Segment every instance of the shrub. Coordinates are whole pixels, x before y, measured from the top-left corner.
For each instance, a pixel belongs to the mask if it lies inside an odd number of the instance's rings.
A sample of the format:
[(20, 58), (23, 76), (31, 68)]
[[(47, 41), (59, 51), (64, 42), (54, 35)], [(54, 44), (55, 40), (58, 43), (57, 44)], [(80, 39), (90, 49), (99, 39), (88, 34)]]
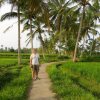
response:
[(99, 62), (100, 60), (100, 56), (87, 56), (85, 57), (81, 57), (80, 60), (82, 62)]

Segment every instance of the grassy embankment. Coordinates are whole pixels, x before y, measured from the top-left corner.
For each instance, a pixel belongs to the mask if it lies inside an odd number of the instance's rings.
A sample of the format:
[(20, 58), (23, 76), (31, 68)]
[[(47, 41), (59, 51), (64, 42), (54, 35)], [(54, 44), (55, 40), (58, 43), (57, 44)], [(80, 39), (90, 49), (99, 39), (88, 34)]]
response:
[(47, 70), (51, 79), (53, 83), (52, 87), (53, 91), (57, 93), (57, 98), (61, 99), (62, 100), (100, 100), (100, 63), (98, 62), (80, 62), (74, 63), (71, 61), (67, 61), (67, 62), (62, 64), (62, 65), (59, 66), (54, 64), (54, 65), (49, 66)]
[[(28, 66), (29, 65), (24, 64), (26, 65), (22, 64), (22, 68), (19, 68), (17, 65), (17, 60), (15, 59), (6, 59), (8, 58), (4, 59), (5, 58), (1, 59), (0, 60), (0, 100), (25, 100), (26, 96), (27, 98), (26, 92), (27, 94), (26, 90), (27, 92), (29, 85), (31, 81), (31, 75), (30, 70)], [(22, 61), (25, 62), (26, 62), (26, 60)]]

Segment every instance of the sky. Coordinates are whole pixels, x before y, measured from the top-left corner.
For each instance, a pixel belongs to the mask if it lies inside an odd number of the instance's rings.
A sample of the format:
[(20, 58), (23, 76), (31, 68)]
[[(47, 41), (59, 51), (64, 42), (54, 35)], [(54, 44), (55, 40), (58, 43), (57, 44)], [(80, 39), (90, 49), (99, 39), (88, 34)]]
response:
[[(3, 48), (8, 47), (9, 48), (13, 47), (15, 49), (19, 48), (18, 47), (18, 41), (17, 43), (18, 39), (18, 30), (16, 29), (18, 29), (17, 25), (16, 21), (17, 23), (17, 18), (13, 18), (15, 19), (7, 20), (6, 20), (2, 22), (0, 22), (0, 49), (2, 44), (3, 46)], [(31, 47), (30, 43), (27, 47), (26, 45), (26, 42), (25, 42), (27, 38), (27, 33), (25, 32), (26, 33), (21, 33), (21, 48), (29, 48)], [(5, 4), (4, 6), (0, 8), (0, 17), (1, 19), (1, 15), (5, 14), (6, 13), (11, 11), (11, 5)], [(40, 45), (39, 41), (35, 38), (33, 41), (33, 46), (34, 48), (38, 48)], [(4, 32), (7, 27), (11, 26), (12, 25), (14, 26), (11, 28), (5, 33)], [(23, 29), (23, 25), (21, 25), (21, 31)], [(15, 23), (14, 25), (12, 24)]]

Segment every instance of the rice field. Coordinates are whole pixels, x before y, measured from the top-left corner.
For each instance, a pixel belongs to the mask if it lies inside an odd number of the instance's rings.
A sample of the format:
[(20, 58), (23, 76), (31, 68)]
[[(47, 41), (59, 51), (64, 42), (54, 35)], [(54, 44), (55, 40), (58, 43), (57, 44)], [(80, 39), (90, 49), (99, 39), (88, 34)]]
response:
[[(17, 58), (17, 54), (15, 53), (0, 53), (0, 100), (27, 100), (27, 98), (28, 90), (31, 84), (32, 79), (31, 78), (31, 71), (29, 67), (29, 58), (30, 54), (22, 54), (21, 67), (18, 67)], [(68, 57), (67, 56), (63, 56), (59, 57), (56, 55), (46, 55), (45, 58), (46, 56), (45, 61), (42, 56), (43, 55), (39, 55), (42, 57), (40, 57), (41, 63), (56, 61), (58, 61), (62, 59), (68, 59)]]
[(0, 58), (0, 100), (26, 100), (27, 98), (27, 93), (29, 86), (31, 82), (31, 72), (29, 66), (27, 62), (29, 61), (25, 59), (22, 60), (22, 64), (20, 69), (17, 64), (17, 59), (7, 58)]
[(73, 63), (73, 62), (69, 60), (65, 63), (61, 64), (55, 64), (48, 67), (47, 70), (51, 79), (53, 84), (52, 83), (52, 87), (53, 91), (57, 93), (57, 98), (60, 100), (100, 100), (100, 63), (98, 62), (81, 62)]

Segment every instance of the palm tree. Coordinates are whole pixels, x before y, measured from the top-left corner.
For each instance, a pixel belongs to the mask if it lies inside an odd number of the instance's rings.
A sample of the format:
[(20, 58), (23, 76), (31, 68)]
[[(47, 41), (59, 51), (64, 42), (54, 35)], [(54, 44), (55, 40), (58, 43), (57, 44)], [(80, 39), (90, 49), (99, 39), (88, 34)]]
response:
[[(2, 21), (8, 18), (12, 18), (17, 17), (18, 19), (18, 65), (20, 68), (21, 60), (21, 54), (19, 53), (21, 53), (20, 40), (20, 10), (21, 0), (20, 1), (16, 0), (9, 0), (9, 3), (12, 4), (12, 11), (7, 13), (3, 15), (2, 14), (1, 21)], [(13, 8), (16, 7), (17, 7), (17, 12), (13, 12)]]
[(48, 13), (47, 9), (48, 10), (47, 8), (47, 4), (44, 2), (40, 0), (30, 0), (26, 2), (26, 7), (25, 11), (27, 12), (29, 21), (30, 21), (30, 27), (31, 41), (31, 52), (33, 48), (33, 41), (32, 32), (33, 34), (32, 29), (32, 22), (34, 17), (39, 16), (42, 14), (40, 13), (45, 13), (45, 16), (47, 16), (46, 19), (48, 16), (47, 17)]
[[(72, 7), (69, 6), (72, 4), (71, 0), (54, 0), (56, 1), (52, 0), (48, 0), (51, 2), (49, 2), (50, 8), (51, 22), (52, 22), (51, 26), (53, 26), (52, 29), (53, 31), (57, 31), (53, 34), (55, 35), (53, 36), (55, 40), (54, 40), (56, 45), (57, 42), (59, 42), (63, 45), (61, 46), (65, 46), (65, 48), (68, 48), (68, 46), (71, 51), (72, 49), (73, 48), (69, 46), (68, 43), (68, 42), (72, 41), (76, 42), (74, 41), (75, 39), (77, 34), (76, 34), (78, 27), (77, 29), (78, 23), (75, 22), (77, 22), (77, 18), (79, 13), (79, 7), (77, 10), (77, 5), (76, 5)], [(72, 44), (73, 46), (74, 48), (74, 44)], [(71, 39), (72, 38), (74, 39)]]
[[(62, 27), (62, 20), (64, 20), (66, 16), (67, 16), (70, 9), (68, 6), (72, 4), (71, 3), (70, 0), (49, 0), (49, 3), (48, 3), (50, 7), (50, 12), (51, 22), (52, 22), (55, 24), (55, 28), (57, 32), (60, 32)], [(53, 31), (55, 31), (54, 29)]]
[(18, 16), (18, 66), (20, 66), (21, 62), (21, 54), (20, 56), (21, 51), (21, 47), (20, 43), (21, 45), (20, 40), (20, 6), (18, 2), (18, 8), (17, 12)]
[(85, 0), (81, 3), (83, 4), (82, 7), (83, 7), (82, 10), (83, 10), (81, 16), (79, 29), (77, 39), (75, 49), (73, 61), (75, 62), (76, 60), (77, 51), (78, 47), (79, 37), (80, 39), (81, 32), (83, 21), (85, 11), (85, 7), (87, 3), (87, 1)]
[[(81, 10), (82, 14), (81, 15), (79, 28), (78, 33), (77, 39), (75, 47), (74, 56), (73, 60), (75, 63), (77, 54), (78, 46), (78, 45), (82, 31), (83, 26), (84, 28), (84, 23), (86, 15), (87, 12), (85, 11), (91, 9), (91, 10), (93, 14), (95, 10), (96, 12), (96, 7), (95, 7), (89, 3), (89, 0), (75, 0), (73, 1), (80, 2), (78, 3), (82, 5), (80, 7), (82, 8), (82, 12)], [(90, 25), (89, 27), (88, 25), (89, 28), (86, 27), (85, 29), (87, 32), (90, 27)], [(86, 9), (86, 6), (90, 6), (88, 7)], [(92, 23), (90, 22), (89, 22), (87, 23)], [(93, 1), (94, 1), (95, 0), (93, 0)], [(97, 1), (98, 1), (99, 0), (97, 0)], [(96, 3), (97, 3), (97, 2), (96, 1)], [(90, 15), (90, 14), (89, 13), (89, 15)], [(93, 17), (92, 18), (93, 20)]]
[(0, 0), (0, 8), (4, 2), (5, 3), (6, 0)]
[[(41, 43), (43, 56), (44, 60), (45, 58), (45, 54), (44, 56), (45, 48), (44, 41), (42, 35), (43, 33), (44, 35), (45, 29), (44, 31), (44, 27), (42, 27), (44, 23), (43, 18), (39, 16), (41, 18), (36, 18), (35, 20), (33, 19), (31, 28), (32, 30), (31, 29), (32, 33), (29, 33), (27, 34), (28, 38), (26, 41), (27, 41), (27, 46), (30, 42), (32, 37), (32, 41), (33, 40), (35, 36), (39, 36), (38, 37)], [(30, 22), (29, 25), (27, 22), (26, 24), (25, 22), (24, 27), (22, 32), (26, 32), (25, 31), (30, 29)], [(32, 36), (31, 37), (31, 35), (32, 35)]]

